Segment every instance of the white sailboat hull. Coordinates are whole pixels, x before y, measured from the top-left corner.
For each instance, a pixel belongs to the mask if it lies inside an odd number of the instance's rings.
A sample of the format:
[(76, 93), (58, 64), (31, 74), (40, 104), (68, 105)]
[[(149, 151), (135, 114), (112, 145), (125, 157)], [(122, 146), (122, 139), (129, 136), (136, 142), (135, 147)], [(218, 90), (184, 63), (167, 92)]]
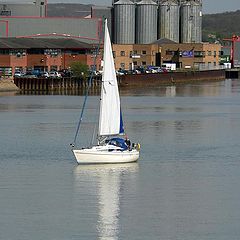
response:
[(93, 164), (122, 163), (126, 163), (135, 162), (137, 161), (139, 157), (139, 153), (136, 149), (130, 150), (121, 151), (117, 150), (109, 151), (105, 148), (103, 149), (100, 147), (94, 147), (89, 149), (73, 150), (73, 152), (78, 163), (79, 164)]

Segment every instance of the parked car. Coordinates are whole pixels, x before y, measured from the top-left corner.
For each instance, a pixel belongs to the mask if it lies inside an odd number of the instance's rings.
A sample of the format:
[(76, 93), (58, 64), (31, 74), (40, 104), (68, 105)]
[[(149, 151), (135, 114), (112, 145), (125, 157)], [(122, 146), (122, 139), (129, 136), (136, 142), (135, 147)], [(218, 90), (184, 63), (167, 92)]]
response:
[(49, 78), (61, 78), (62, 77), (61, 74), (56, 71), (52, 71), (50, 72), (49, 73)]
[(16, 78), (25, 76), (24, 75), (24, 73), (19, 71), (16, 71), (14, 74), (15, 79)]
[(41, 73), (40, 77), (47, 78), (49, 78), (49, 73), (47, 72), (41, 72)]
[(68, 69), (61, 69), (63, 70), (59, 70), (58, 73), (61, 73), (59, 74), (63, 77), (71, 77), (73, 75), (71, 71)]
[(151, 72), (152, 73), (158, 73), (162, 72), (162, 69), (159, 67), (152, 66), (148, 66), (147, 70)]
[(27, 73), (22, 76), (22, 77), (27, 78), (37, 78), (37, 75), (33, 74), (31, 73), (33, 72), (27, 72)]

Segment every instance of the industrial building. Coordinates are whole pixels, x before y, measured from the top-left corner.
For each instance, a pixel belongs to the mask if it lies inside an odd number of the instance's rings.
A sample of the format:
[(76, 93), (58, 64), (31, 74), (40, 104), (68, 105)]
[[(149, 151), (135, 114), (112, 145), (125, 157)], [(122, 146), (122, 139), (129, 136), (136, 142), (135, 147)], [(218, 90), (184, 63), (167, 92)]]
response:
[(176, 63), (178, 68), (185, 68), (201, 70), (206, 70), (217, 69), (219, 65), (221, 53), (221, 44), (197, 43), (183, 43), (179, 44), (175, 43), (164, 44), (158, 43), (161, 48), (161, 58), (162, 64), (167, 63)]
[(23, 3), (17, 3), (6, 1), (0, 2), (0, 16), (10, 16), (8, 17), (15, 16), (26, 16), (45, 17), (47, 14), (47, 0), (35, 0), (35, 1)]
[[(0, 3), (0, 37), (34, 38), (68, 38), (79, 40), (83, 42), (91, 43), (95, 43), (99, 42), (99, 33), (101, 30), (102, 23), (102, 19), (98, 17), (96, 13), (98, 11), (93, 11), (93, 13), (96, 17), (85, 18), (75, 17), (47, 17), (47, 0), (32, 0), (32, 3), (22, 3), (20, 4), (8, 2)], [(100, 9), (97, 13), (101, 13)]]
[(166, 63), (175, 63), (178, 68), (188, 69), (205, 70), (214, 69), (218, 68), (219, 63), (221, 54), (221, 44), (197, 43), (185, 43), (179, 44), (167, 39), (161, 39), (152, 44), (126, 44), (122, 45), (116, 44), (113, 45), (113, 49), (115, 58), (115, 63), (116, 69), (134, 69), (140, 67), (145, 68), (149, 66), (159, 66), (166, 65)]
[(0, 36), (3, 37), (31, 38), (63, 38), (74, 39), (82, 41), (89, 43), (97, 43), (99, 40), (99, 30), (101, 26), (101, 19), (93, 18), (86, 18), (88, 19), (80, 18), (73, 18), (51, 17), (40, 18), (38, 17), (23, 17), (15, 16), (13, 17), (0, 17)]
[[(89, 66), (93, 66), (94, 62), (94, 46), (77, 40), (71, 39), (67, 41), (63, 39), (25, 38), (0, 38), (0, 73), (9, 76), (14, 75), (15, 71), (27, 72), (31, 70), (50, 71), (56, 71), (69, 68), (72, 62), (79, 61)], [(101, 60), (99, 55), (96, 60), (97, 66), (100, 66)]]
[(157, 1), (149, 0), (134, 1), (128, 0), (124, 0), (114, 1), (112, 7), (103, 7), (93, 6), (91, 16), (84, 18), (60, 18), (47, 17), (47, 0), (32, 0), (32, 3), (25, 3), (17, 4), (5, 2), (0, 4), (0, 37), (45, 37), (49, 35), (51, 37), (64, 37), (69, 36), (87, 42), (98, 42), (99, 32), (101, 29), (102, 17), (108, 18), (109, 28), (113, 30), (113, 34), (112, 38), (114, 43), (119, 44), (149, 44), (161, 38), (167, 38), (175, 42), (188, 43), (197, 43), (201, 42), (202, 26), (202, 0), (161, 0)]
[(130, 69), (132, 70), (138, 67), (142, 67), (153, 66), (157, 65), (157, 58), (159, 58), (159, 54), (160, 50), (158, 44), (123, 44), (125, 45), (119, 44), (113, 44), (113, 51), (116, 69), (122, 69), (126, 70)]
[(161, 0), (157, 1), (149, 0), (134, 1), (126, 0), (120, 0), (118, 1), (114, 1), (113, 5), (114, 11), (114, 27), (115, 31), (114, 38), (114, 43), (119, 44), (149, 44), (157, 40), (157, 39), (166, 38), (176, 42), (187, 43), (200, 43), (202, 40), (202, 0)]

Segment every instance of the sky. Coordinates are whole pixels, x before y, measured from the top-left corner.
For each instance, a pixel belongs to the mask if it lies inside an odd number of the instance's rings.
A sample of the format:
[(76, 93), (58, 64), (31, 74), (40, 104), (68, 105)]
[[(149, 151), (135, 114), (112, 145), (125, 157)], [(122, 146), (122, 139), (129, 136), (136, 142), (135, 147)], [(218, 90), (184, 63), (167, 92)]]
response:
[[(240, 0), (203, 0), (203, 13), (207, 14), (208, 13), (216, 13), (220, 12), (231, 11), (240, 10)], [(48, 0), (48, 3), (60, 3), (58, 2), (65, 3), (79, 3), (86, 4), (105, 5), (111, 5), (112, 1), (113, 0)], [(11, 0), (11, 2), (31, 2), (31, 0), (15, 0)], [(0, 4), (2, 2), (9, 2), (6, 0), (0, 0)]]

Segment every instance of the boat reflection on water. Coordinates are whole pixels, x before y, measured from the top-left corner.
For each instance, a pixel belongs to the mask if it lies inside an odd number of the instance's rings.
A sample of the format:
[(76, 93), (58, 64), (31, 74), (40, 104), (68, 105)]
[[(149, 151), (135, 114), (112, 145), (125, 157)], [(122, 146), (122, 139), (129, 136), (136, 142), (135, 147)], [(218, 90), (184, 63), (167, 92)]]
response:
[(175, 97), (176, 95), (176, 86), (167, 86), (166, 89), (166, 97)]
[(91, 181), (91, 185), (96, 186), (97, 201), (98, 207), (98, 221), (97, 223), (98, 239), (105, 240), (105, 239), (112, 240), (117, 240), (119, 233), (119, 226), (120, 204), (121, 190), (123, 190), (121, 186), (124, 179), (130, 179), (130, 181), (135, 178), (138, 171), (138, 163), (130, 163), (126, 164), (116, 164), (94, 165), (78, 165), (74, 170), (76, 185), (81, 188), (80, 184), (84, 184), (87, 181)]

